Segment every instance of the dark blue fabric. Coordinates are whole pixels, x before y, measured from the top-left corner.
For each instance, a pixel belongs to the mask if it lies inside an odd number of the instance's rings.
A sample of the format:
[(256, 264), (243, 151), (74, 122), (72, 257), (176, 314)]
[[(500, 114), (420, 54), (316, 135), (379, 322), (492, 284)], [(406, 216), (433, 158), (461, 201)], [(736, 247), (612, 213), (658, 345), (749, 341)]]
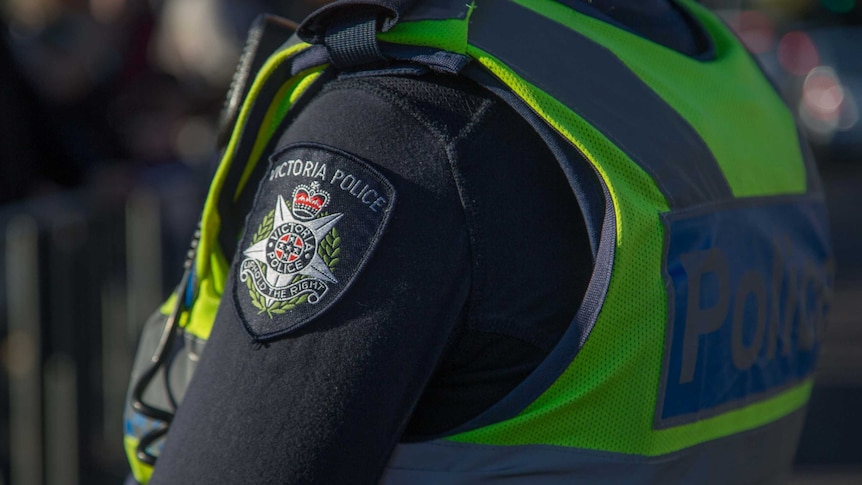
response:
[(331, 63), (337, 68), (341, 69), (381, 62), (385, 60), (377, 43), (376, 16), (371, 12), (365, 12), (360, 16), (349, 17), (342, 19), (334, 19), (327, 29), (325, 41)]
[(304, 41), (310, 43), (320, 43), (324, 41), (327, 29), (334, 19), (356, 17), (361, 17), (369, 11), (376, 11), (380, 22), (378, 27), (382, 31), (388, 31), (397, 23), (401, 14), (409, 10), (416, 0), (338, 0), (322, 7), (313, 13), (301, 23), (297, 30), (297, 35)]
[(691, 57), (703, 60), (713, 59), (715, 55), (715, 47), (711, 38), (704, 30), (687, 12), (673, 1), (661, 0), (642, 0), (635, 4), (626, 0), (555, 0), (585, 14), (604, 21), (624, 30), (644, 37)]
[(383, 43), (381, 43), (381, 48), (386, 56), (392, 60), (405, 61), (426, 66), (438, 72), (452, 74), (456, 74), (469, 64), (469, 58), (463, 55), (453, 53), (430, 48)]
[(663, 216), (667, 245), (664, 269), (670, 295), (667, 349), (657, 419), (658, 426), (668, 426), (698, 419), (767, 398), (788, 385), (798, 382), (811, 374), (818, 354), (832, 278), (826, 208), (823, 199), (807, 197), (744, 200), (712, 212), (694, 211), (670, 212)]
[(596, 42), (513, 2), (500, 1), (485, 9), (478, 8), (471, 18), (470, 42), (504, 62), (527, 81), (537, 86), (576, 112), (623, 150), (654, 179), (671, 207), (678, 208), (733, 197), (730, 188), (712, 153), (693, 127), (610, 51)]
[(465, 18), (469, 10), (470, 2), (458, 0), (422, 0), (414, 3), (412, 7), (402, 16), (402, 21), (413, 21), (443, 19), (461, 19)]

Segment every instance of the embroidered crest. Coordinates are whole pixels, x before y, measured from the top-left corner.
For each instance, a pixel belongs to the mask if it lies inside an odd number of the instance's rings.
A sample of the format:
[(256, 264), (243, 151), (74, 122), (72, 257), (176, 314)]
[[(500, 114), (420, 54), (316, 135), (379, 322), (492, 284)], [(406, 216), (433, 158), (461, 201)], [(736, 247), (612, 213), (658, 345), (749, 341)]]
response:
[(291, 146), (273, 155), (269, 172), (259, 189), (243, 240), (235, 272), (239, 281), (234, 286), (235, 305), (246, 329), (256, 341), (276, 338), (309, 321), (327, 309), (345, 291), (370, 255), (388, 221), (395, 195), (391, 185), (365, 162), (349, 154), (318, 145)]
[[(306, 303), (317, 304), (329, 289), (328, 284), (339, 283), (330, 269), (339, 263), (341, 241), (335, 226), (343, 214), (336, 214), (315, 218), (326, 204), (325, 198), (309, 195), (308, 187), (298, 186), (294, 193), (292, 210), (280, 194), (275, 208), (265, 217), (252, 240), (253, 245), (244, 251), (245, 258), (240, 267), (240, 279), (247, 284), (252, 304), (271, 318)], [(319, 184), (313, 183), (311, 191), (315, 190)]]

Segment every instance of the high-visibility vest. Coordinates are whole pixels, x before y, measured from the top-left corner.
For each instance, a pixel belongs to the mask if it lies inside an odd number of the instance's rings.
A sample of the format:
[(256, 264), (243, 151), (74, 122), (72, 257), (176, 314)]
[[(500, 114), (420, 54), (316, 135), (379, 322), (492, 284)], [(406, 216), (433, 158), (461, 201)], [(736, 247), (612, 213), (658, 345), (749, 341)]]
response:
[[(436, 70), (466, 76), (482, 84), (519, 112), (548, 144), (579, 200), (595, 255), (594, 272), (581, 306), (560, 342), (526, 381), (488, 410), (439, 439), (397, 445), (383, 478), (384, 483), (570, 483), (578, 480), (620, 482), (760, 483), (779, 480), (789, 469), (798, 438), (829, 305), (833, 276), (825, 204), (816, 170), (790, 112), (743, 46), (714, 15), (688, 0), (678, 2), (709, 36), (713, 55), (703, 58), (689, 57), (577, 11), (577, 3), (547, 0), (368, 1), (373, 17), (346, 21), (338, 1), (305, 22), (298, 33), (310, 44), (293, 38), (278, 49), (258, 72), (243, 102), (203, 211), (200, 240), (189, 282), (167, 304), (160, 320), (177, 301), (187, 301), (177, 317), (186, 341), (201, 347), (210, 333), (243, 219), (243, 194), (254, 189), (270, 142), (284, 129), (284, 120), (341, 68), (358, 68), (385, 58), (424, 64)], [(137, 480), (145, 483), (152, 468), (135, 458), (143, 420), (127, 427), (126, 444)]]

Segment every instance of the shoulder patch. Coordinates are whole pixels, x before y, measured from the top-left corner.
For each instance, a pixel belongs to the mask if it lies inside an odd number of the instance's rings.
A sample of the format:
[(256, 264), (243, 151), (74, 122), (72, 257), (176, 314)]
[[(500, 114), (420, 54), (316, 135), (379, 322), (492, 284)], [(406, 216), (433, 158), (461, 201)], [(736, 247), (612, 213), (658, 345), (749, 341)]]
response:
[(319, 144), (295, 144), (278, 151), (270, 159), (269, 169), (261, 183), (239, 247), (234, 274), (233, 296), (238, 315), (247, 332), (258, 342), (280, 337), (306, 324), (322, 314), (346, 292), (373, 252), (390, 218), (395, 200), (395, 190), (386, 179), (366, 162), (351, 154)]

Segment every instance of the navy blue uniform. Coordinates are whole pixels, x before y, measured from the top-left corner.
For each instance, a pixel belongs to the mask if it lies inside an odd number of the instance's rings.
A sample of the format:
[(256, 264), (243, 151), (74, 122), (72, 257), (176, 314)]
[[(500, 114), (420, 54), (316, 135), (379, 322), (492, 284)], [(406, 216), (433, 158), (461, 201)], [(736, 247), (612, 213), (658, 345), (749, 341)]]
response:
[[(391, 217), (371, 257), (337, 302), (310, 322), (262, 346), (253, 344), (240, 321), (247, 312), (232, 298), (223, 298), (205, 354), (172, 426), (152, 483), (372, 483), (378, 479), (396, 443), (443, 435), (491, 406), (524, 379), (547, 355), (572, 320), (592, 271), (592, 252), (577, 202), (548, 148), (521, 117), (493, 95), (465, 79), (430, 73), (408, 75), (379, 73), (371, 76), (345, 76), (328, 84), (284, 131), (278, 147), (303, 143), (322, 154), (348, 154), (368, 164), (391, 184), (398, 196)], [(698, 48), (685, 20), (672, 16), (665, 1), (639, 7), (661, 19), (653, 39), (690, 53)], [(273, 204), (258, 197), (246, 225), (246, 238)], [(244, 253), (240, 245), (224, 295), (234, 294)], [(599, 2), (598, 7), (626, 22), (633, 10)]]

